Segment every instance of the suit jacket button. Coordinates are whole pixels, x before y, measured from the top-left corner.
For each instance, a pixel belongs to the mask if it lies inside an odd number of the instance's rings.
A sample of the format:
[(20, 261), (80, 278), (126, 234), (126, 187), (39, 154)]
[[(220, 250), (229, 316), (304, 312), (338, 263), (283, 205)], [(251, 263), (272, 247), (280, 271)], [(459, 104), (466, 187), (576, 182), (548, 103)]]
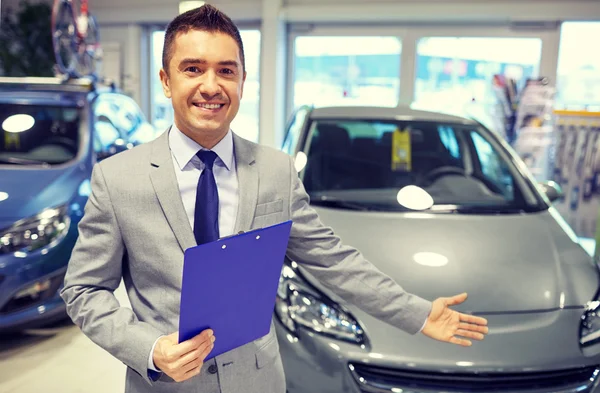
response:
[(214, 364), (209, 366), (208, 371), (211, 374), (216, 374), (218, 370), (216, 364), (215, 366)]

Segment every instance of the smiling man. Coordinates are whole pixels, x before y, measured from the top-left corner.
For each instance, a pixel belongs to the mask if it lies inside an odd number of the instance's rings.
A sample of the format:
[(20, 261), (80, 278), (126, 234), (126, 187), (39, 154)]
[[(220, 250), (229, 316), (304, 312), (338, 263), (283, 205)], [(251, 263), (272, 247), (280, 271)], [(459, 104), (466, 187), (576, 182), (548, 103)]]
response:
[[(245, 79), (244, 51), (239, 31), (228, 17), (213, 7), (206, 5), (176, 17), (167, 28), (160, 79), (166, 96), (172, 99), (175, 123), (154, 141), (106, 159), (94, 167), (91, 194), (79, 227), (79, 238), (71, 257), (62, 292), (70, 316), (89, 338), (127, 365), (126, 391), (132, 393), (152, 392), (247, 393), (286, 392), (285, 380), (274, 329), (258, 340), (205, 361), (220, 333), (208, 330), (187, 341), (178, 343), (179, 307), (184, 250), (238, 232), (293, 220), (287, 254), (340, 296), (374, 316), (410, 334), (421, 333), (433, 339), (464, 346), (472, 345), (470, 339), (481, 340), (488, 331), (485, 319), (459, 313), (448, 307), (465, 302), (466, 294), (429, 301), (408, 293), (364, 258), (359, 251), (343, 244), (321, 221), (309, 204), (309, 199), (295, 169), (292, 158), (278, 150), (258, 145), (238, 137), (229, 127), (238, 111)], [(120, 306), (113, 294), (123, 278), (132, 309)], [(245, 329), (241, 320), (238, 329)]]

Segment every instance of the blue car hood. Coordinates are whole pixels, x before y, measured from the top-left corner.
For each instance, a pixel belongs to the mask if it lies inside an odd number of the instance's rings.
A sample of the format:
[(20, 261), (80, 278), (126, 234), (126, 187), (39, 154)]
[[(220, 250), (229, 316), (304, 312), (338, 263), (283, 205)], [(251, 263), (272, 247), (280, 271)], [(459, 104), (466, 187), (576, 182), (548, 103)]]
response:
[(0, 201), (0, 229), (11, 226), (16, 221), (33, 216), (47, 208), (59, 206), (69, 202), (78, 191), (82, 183), (88, 179), (89, 172), (84, 165), (74, 165), (69, 167), (54, 169), (42, 169), (6, 168), (0, 169), (0, 195), (8, 194), (8, 198)]

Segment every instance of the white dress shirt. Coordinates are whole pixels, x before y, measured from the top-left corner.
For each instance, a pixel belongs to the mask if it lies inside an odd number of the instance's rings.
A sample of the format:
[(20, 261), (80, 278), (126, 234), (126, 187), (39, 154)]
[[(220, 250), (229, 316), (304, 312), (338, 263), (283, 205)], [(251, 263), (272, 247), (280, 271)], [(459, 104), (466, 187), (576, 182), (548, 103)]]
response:
[[(217, 154), (213, 167), (213, 171), (218, 190), (219, 202), (219, 237), (233, 235), (239, 200), (237, 172), (233, 146), (233, 138), (231, 129), (222, 140), (210, 150)], [(176, 176), (182, 200), (192, 231), (194, 227), (194, 215), (197, 186), (201, 174), (204, 169), (204, 164), (195, 154), (201, 150), (207, 150), (184, 134), (173, 124), (169, 133), (169, 143)], [(156, 341), (149, 356), (148, 368), (154, 371), (158, 371), (153, 363), (153, 354)]]

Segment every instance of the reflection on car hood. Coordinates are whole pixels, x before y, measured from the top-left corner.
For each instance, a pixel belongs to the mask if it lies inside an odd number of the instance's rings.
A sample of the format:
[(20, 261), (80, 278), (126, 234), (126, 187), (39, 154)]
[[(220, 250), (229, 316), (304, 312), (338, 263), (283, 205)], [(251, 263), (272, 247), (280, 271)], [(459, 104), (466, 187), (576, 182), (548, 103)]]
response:
[(549, 310), (572, 306), (582, 306), (594, 296), (598, 286), (598, 274), (590, 256), (567, 235), (550, 211), (533, 214), (513, 215), (480, 215), (401, 213), (378, 213), (316, 207), (324, 224), (331, 227), (344, 243), (357, 248), (379, 269), (397, 281), (406, 290), (429, 300), (467, 292), (469, 299), (455, 309), (463, 312), (498, 313)]
[(85, 171), (79, 166), (75, 165), (66, 168), (54, 169), (26, 169), (20, 168), (0, 169), (0, 192), (8, 194), (8, 198), (0, 202), (0, 229), (12, 225), (15, 221), (33, 216), (37, 214), (44, 209), (61, 205), (69, 201), (85, 179)]

